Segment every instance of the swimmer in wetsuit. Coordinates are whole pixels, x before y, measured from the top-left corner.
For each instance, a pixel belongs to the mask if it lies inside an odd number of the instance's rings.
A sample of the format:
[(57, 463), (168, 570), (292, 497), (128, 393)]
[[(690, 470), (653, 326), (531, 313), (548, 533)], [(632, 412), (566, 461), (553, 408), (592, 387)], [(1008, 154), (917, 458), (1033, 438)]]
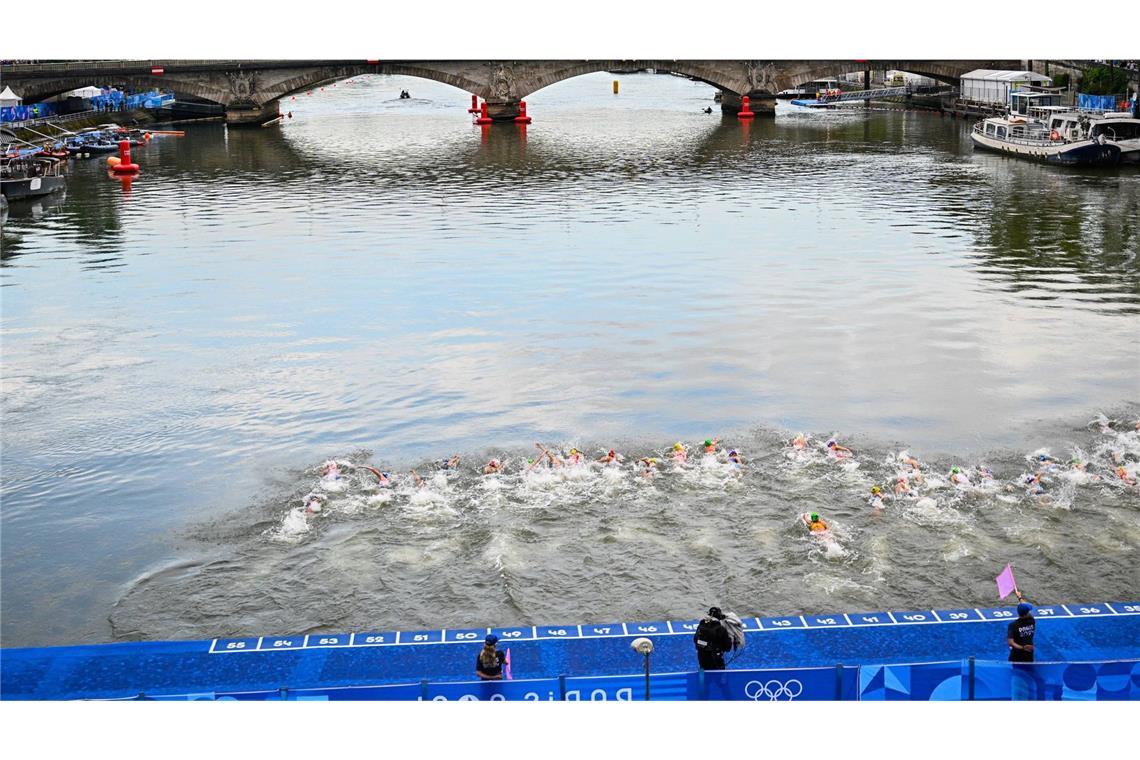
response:
[(703, 443), (703, 452), (706, 454), (711, 454), (715, 455), (717, 451), (717, 445), (721, 439), (718, 438), (714, 439), (705, 439)]
[(950, 481), (955, 485), (967, 486), (972, 485), (967, 474), (961, 470), (961, 468), (957, 466), (952, 466), (949, 477)]

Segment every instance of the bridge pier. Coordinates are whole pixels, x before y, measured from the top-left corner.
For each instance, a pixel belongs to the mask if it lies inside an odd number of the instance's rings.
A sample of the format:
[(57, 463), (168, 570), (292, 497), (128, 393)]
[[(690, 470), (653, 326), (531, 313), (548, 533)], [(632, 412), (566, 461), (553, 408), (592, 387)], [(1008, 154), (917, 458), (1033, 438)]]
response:
[(487, 100), (488, 115), (494, 122), (512, 122), (520, 113), (520, 99), (516, 100)]
[(239, 126), (243, 125), (256, 126), (279, 116), (279, 100), (275, 100), (263, 105), (253, 103), (232, 103), (225, 106), (225, 122), (229, 125)]
[[(750, 101), (750, 109), (759, 117), (774, 117), (776, 109), (776, 99), (774, 95), (769, 93), (753, 91), (748, 94)], [(742, 110), (742, 95), (722, 89), (721, 107), (722, 112), (728, 115), (735, 116)]]

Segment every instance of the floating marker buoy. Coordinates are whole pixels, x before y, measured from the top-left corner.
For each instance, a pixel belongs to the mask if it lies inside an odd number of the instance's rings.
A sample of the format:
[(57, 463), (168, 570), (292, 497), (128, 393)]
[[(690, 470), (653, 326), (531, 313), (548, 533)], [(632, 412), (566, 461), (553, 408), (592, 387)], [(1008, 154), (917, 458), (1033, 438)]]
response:
[(519, 115), (515, 117), (514, 122), (518, 124), (528, 124), (532, 123), (532, 119), (527, 114), (525, 101), (520, 101), (519, 106)]
[(490, 125), (493, 121), (488, 114), (488, 107), (486, 101), (483, 101), (480, 108), (480, 115), (475, 119), (474, 123), (478, 125)]
[(479, 112), (478, 101), (478, 96), (472, 93), (471, 100), (471, 106), (468, 110), (468, 112), (473, 114)]
[(136, 174), (139, 170), (139, 166), (131, 162), (130, 147), (130, 143), (126, 139), (119, 142), (120, 157), (120, 162), (112, 166), (111, 169), (115, 174)]
[(741, 110), (738, 114), (738, 120), (750, 120), (755, 117), (755, 113), (752, 112), (750, 108), (750, 100), (749, 96), (743, 96), (742, 101), (742, 106)]
[(613, 94), (617, 95), (618, 93), (619, 95), (619, 80), (613, 80)]

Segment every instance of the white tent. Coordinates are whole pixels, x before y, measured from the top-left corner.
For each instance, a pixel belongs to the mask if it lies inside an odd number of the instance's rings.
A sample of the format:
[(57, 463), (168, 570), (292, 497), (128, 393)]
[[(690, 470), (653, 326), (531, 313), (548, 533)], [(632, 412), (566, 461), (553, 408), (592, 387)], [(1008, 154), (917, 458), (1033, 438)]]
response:
[(0, 107), (20, 106), (22, 102), (22, 98), (13, 92), (10, 87), (5, 87), (2, 93), (0, 91)]
[(89, 98), (101, 95), (103, 93), (99, 87), (89, 86), (70, 91), (64, 94), (64, 97), (70, 97)]
[(1010, 92), (1018, 90), (1027, 85), (1051, 86), (1052, 81), (1049, 77), (1029, 71), (1015, 71), (979, 69), (962, 75), (960, 89), (962, 99), (972, 101), (1004, 105), (1008, 103)]

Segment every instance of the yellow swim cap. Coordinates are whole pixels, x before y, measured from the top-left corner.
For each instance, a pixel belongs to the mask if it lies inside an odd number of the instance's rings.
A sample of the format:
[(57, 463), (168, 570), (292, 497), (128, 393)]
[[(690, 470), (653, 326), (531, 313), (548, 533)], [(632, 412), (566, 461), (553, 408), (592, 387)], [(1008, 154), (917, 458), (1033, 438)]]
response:
[(682, 445), (679, 441), (673, 445), (673, 450), (678, 450), (682, 449)]

